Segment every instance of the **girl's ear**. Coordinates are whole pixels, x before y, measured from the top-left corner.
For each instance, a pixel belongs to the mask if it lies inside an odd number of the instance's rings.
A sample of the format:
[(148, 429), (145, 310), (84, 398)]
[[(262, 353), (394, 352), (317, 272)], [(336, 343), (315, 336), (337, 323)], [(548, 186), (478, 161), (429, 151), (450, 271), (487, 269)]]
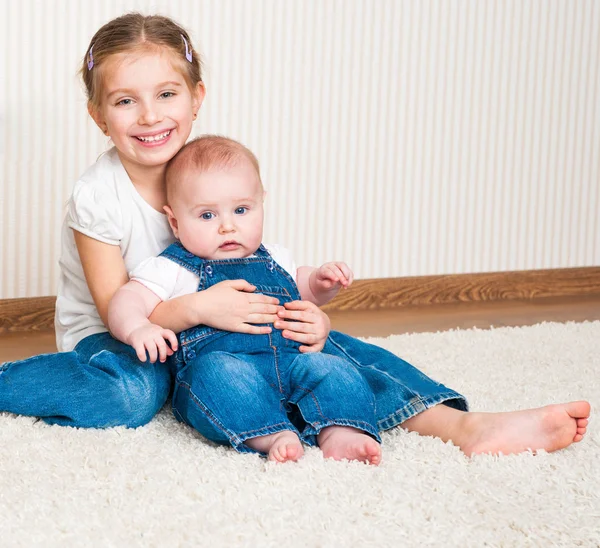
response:
[(90, 115), (102, 132), (106, 135), (108, 135), (108, 130), (107, 125), (102, 114), (99, 109), (94, 106), (90, 101), (87, 106), (89, 115)]
[(166, 213), (168, 217), (168, 221), (173, 232), (176, 238), (178, 238), (178, 224), (176, 219), (170, 206), (166, 205), (163, 208)]
[(202, 104), (206, 94), (206, 90), (203, 82), (201, 80), (197, 85), (192, 97), (193, 101), (193, 106), (194, 120)]

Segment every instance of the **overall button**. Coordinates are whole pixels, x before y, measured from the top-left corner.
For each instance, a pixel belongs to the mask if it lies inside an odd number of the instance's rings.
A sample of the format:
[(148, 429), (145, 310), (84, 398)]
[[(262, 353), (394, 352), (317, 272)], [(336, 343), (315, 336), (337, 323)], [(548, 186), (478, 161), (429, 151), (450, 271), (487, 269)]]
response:
[(190, 350), (188, 353), (188, 357), (193, 359), (195, 356), (196, 355), (194, 350)]
[(212, 266), (208, 265), (205, 269), (207, 275), (211, 276), (213, 272), (213, 270)]
[(274, 261), (272, 260), (267, 264), (267, 267), (271, 272), (274, 268)]

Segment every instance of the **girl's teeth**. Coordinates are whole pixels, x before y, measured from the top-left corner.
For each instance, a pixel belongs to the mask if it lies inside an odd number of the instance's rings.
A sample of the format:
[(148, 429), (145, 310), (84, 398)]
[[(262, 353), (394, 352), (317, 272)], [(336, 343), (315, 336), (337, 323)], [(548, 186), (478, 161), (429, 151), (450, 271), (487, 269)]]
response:
[(144, 142), (153, 142), (165, 139), (170, 133), (170, 131), (167, 131), (167, 132), (153, 136), (145, 137), (138, 137), (138, 139)]

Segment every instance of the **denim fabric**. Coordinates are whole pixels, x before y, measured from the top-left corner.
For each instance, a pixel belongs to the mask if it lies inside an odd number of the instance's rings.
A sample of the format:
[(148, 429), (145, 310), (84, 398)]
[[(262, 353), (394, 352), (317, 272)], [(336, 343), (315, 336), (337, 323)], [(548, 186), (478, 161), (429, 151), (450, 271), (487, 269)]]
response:
[(132, 348), (116, 340), (108, 333), (100, 333), (88, 337), (79, 342), (73, 351), (40, 355), (20, 361), (3, 363), (0, 367), (0, 411), (40, 417), (47, 423), (67, 426), (103, 428), (117, 426), (137, 427), (149, 422), (164, 404), (168, 397), (171, 384), (171, 376), (168, 363), (141, 363)]
[(376, 418), (378, 430), (383, 431), (395, 427), (423, 411), (441, 403), (463, 411), (468, 411), (468, 403), (464, 396), (432, 379), (407, 362), (381, 347), (364, 342), (339, 332), (331, 331), (323, 352), (343, 358), (354, 364), (371, 388), (376, 397)]
[[(247, 335), (230, 333), (206, 326), (198, 326), (180, 334), (180, 348), (175, 357), (176, 379), (173, 397), (173, 409), (176, 417), (194, 427), (207, 438), (219, 443), (230, 444), (239, 451), (253, 451), (243, 443), (249, 438), (288, 429), (296, 431), (305, 442), (312, 444), (321, 428), (335, 424), (354, 426), (378, 438), (377, 432), (394, 427), (422, 411), (441, 403), (467, 411), (467, 402), (463, 396), (426, 376), (417, 369), (388, 351), (332, 330), (322, 353), (299, 354), (299, 344), (283, 338), (277, 329), (269, 335)], [(296, 284), (289, 274), (274, 261), (262, 245), (254, 258), (207, 261), (194, 256), (176, 242), (162, 254), (198, 275), (200, 291), (226, 279), (242, 278), (257, 286), (257, 291), (278, 298), (280, 303), (300, 299)]]
[[(192, 426), (207, 438), (219, 443), (228, 443), (241, 452), (256, 452), (244, 443), (247, 439), (286, 430), (296, 431), (303, 441), (311, 445), (316, 444), (316, 435), (325, 427), (335, 425), (350, 426), (364, 431), (380, 441), (375, 420), (375, 398), (365, 378), (354, 365), (341, 355), (335, 356), (324, 353), (300, 354), (298, 343), (283, 338), (279, 329), (268, 335), (251, 335), (227, 332), (199, 325), (180, 334), (180, 348), (176, 355), (176, 379), (173, 396), (173, 409), (176, 417)], [(166, 249), (163, 255), (196, 273), (200, 278), (199, 291), (224, 280), (242, 278), (257, 286), (258, 292), (278, 298), (281, 304), (301, 299), (296, 284), (286, 271), (273, 260), (263, 245), (254, 257), (223, 260), (203, 260), (187, 252), (178, 242)]]

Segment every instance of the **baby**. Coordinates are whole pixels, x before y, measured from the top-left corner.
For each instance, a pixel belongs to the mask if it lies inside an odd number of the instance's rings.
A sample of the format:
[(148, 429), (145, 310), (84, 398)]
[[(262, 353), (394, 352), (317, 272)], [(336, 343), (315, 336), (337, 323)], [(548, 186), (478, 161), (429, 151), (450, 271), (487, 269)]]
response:
[(227, 332), (201, 325), (180, 333), (178, 341), (174, 333), (151, 323), (148, 318), (158, 302), (205, 289), (224, 280), (244, 279), (257, 287), (255, 291), (278, 298), (281, 304), (302, 299), (320, 305), (329, 301), (341, 288), (350, 286), (354, 275), (345, 263), (331, 261), (318, 268), (296, 267), (290, 253), (281, 246), (263, 244), (264, 196), (258, 162), (253, 153), (238, 142), (219, 136), (204, 136), (188, 143), (169, 163), (166, 174), (168, 221), (178, 241), (170, 246), (158, 257), (147, 259), (130, 273), (130, 281), (116, 293), (109, 306), (109, 327), (114, 336), (134, 348), (140, 360), (164, 360), (174, 352), (175, 386), (173, 396), (173, 409), (177, 418), (189, 424), (210, 440), (232, 446), (240, 452), (258, 452), (275, 461), (297, 461), (303, 454), (302, 442), (319, 445), (325, 457), (362, 461), (377, 465), (381, 459), (380, 440), (376, 424), (374, 395), (352, 361), (321, 352), (304, 353), (300, 344), (285, 338), (279, 330), (263, 335)]

